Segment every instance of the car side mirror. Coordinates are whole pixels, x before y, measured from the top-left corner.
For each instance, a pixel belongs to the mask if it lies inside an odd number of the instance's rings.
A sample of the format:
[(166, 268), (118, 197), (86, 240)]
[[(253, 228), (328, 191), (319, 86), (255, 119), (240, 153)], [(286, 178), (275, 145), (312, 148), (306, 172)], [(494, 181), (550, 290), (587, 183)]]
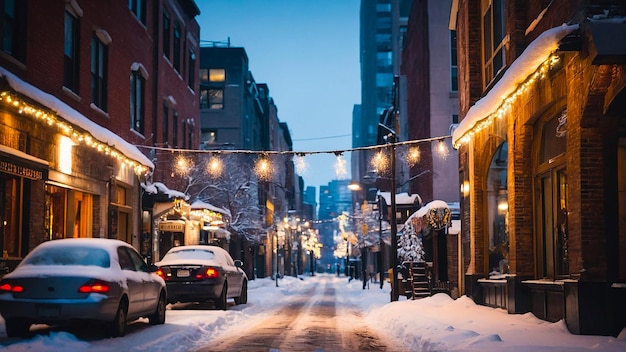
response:
[(234, 261), (235, 266), (238, 268), (242, 268), (243, 266), (243, 262), (240, 260), (238, 259)]
[(156, 265), (152, 264), (151, 263), (148, 267), (149, 272), (155, 273), (158, 269), (158, 267)]

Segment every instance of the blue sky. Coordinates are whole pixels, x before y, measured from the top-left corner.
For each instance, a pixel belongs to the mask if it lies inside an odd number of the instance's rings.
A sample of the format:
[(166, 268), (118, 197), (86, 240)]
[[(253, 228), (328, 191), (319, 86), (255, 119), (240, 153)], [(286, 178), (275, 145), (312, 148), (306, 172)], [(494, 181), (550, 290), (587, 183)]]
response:
[[(204, 44), (208, 41), (225, 41), (230, 38), (231, 46), (245, 48), (249, 59), (250, 70), (258, 83), (267, 83), (277, 108), (279, 120), (288, 124), (294, 144), (294, 151), (314, 151), (343, 150), (351, 148), (351, 127), (353, 105), (360, 103), (359, 30), (360, 0), (196, 0), (201, 12), (197, 20), (201, 29), (200, 37)], [(302, 174), (306, 186), (324, 185), (337, 178), (334, 167), (336, 158), (333, 154), (319, 154), (306, 157), (307, 170)], [(347, 175), (341, 179), (350, 179), (350, 152), (343, 155), (347, 163)]]

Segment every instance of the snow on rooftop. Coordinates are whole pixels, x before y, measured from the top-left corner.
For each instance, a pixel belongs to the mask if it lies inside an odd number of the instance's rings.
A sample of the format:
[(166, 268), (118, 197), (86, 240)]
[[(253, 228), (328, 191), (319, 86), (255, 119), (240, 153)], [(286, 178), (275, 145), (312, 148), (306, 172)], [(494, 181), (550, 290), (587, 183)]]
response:
[[(409, 194), (406, 192), (401, 193), (396, 193), (396, 204), (413, 204), (417, 202), (421, 204), (422, 200), (418, 194)], [(391, 204), (391, 192), (380, 192), (379, 190), (378, 195), (380, 196), (385, 200), (386, 204)]]
[(135, 146), (129, 143), (119, 136), (111, 131), (95, 123), (56, 97), (43, 91), (19, 78), (4, 68), (0, 66), (0, 76), (5, 77), (12, 89), (28, 97), (50, 109), (69, 123), (86, 131), (99, 141), (108, 145), (118, 150), (127, 157), (143, 165), (154, 169), (154, 165), (150, 159), (145, 155)]
[(498, 109), (504, 100), (516, 90), (518, 86), (526, 80), (558, 47), (559, 41), (573, 31), (579, 28), (579, 24), (569, 25), (564, 24), (544, 32), (528, 46), (520, 56), (515, 60), (502, 77), (489, 92), (489, 93), (479, 100), (468, 110), (467, 114), (458, 125), (458, 127), (454, 130), (452, 138), (453, 144), (457, 144), (460, 139), (478, 123), (487, 117)]
[(148, 193), (152, 194), (156, 194), (160, 193), (167, 194), (171, 198), (179, 198), (183, 199), (188, 200), (189, 196), (182, 192), (174, 190), (170, 190), (166, 185), (160, 182), (156, 182), (152, 183), (141, 183), (142, 188)]

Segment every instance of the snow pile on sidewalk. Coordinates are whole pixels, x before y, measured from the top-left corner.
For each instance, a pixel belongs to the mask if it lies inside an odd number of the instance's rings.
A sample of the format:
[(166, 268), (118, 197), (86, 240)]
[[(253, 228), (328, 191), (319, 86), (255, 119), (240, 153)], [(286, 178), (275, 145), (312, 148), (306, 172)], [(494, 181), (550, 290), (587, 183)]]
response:
[(53, 331), (26, 339), (8, 339), (4, 330), (4, 321), (0, 320), (0, 351), (21, 351), (137, 351), (163, 352), (190, 351), (209, 343), (215, 338), (232, 336), (235, 340), (247, 327), (258, 323), (314, 285), (331, 284), (335, 289), (338, 306), (360, 307), (360, 315), (372, 330), (378, 331), (380, 335), (394, 340), (407, 351), (540, 351), (545, 352), (568, 351), (588, 351), (621, 352), (626, 351), (626, 331), (618, 338), (602, 336), (583, 336), (570, 334), (563, 321), (551, 323), (540, 320), (530, 313), (519, 315), (509, 315), (503, 310), (476, 305), (470, 298), (464, 296), (454, 300), (444, 294), (417, 300), (407, 300), (402, 296), (398, 302), (390, 302), (390, 287), (386, 282), (381, 290), (378, 283), (371, 282), (364, 290), (361, 281), (323, 274), (298, 278), (286, 277), (276, 282), (268, 278), (249, 281), (249, 299), (246, 305), (232, 306), (226, 311), (210, 309), (206, 306), (186, 307), (168, 306), (165, 325), (150, 326), (144, 318), (130, 325), (128, 334), (122, 338), (105, 338), (95, 333), (93, 337), (78, 337), (69, 332)]

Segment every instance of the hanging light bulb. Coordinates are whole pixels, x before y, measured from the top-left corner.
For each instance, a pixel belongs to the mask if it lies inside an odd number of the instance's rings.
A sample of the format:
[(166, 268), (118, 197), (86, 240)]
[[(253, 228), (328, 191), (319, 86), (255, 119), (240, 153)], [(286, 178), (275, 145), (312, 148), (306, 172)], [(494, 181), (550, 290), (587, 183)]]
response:
[(342, 179), (346, 178), (348, 174), (347, 169), (347, 163), (345, 159), (344, 160), (342, 154), (338, 153), (340, 154), (336, 154), (335, 171), (338, 179)]
[(412, 167), (415, 166), (420, 160), (421, 156), (421, 152), (419, 146), (412, 146), (414, 147), (409, 147), (409, 149), (407, 155), (407, 162), (411, 168)]
[(254, 171), (257, 176), (260, 180), (267, 180), (271, 179), (272, 173), (272, 166), (270, 162), (267, 158), (267, 156), (263, 155), (257, 161), (255, 165)]
[(308, 167), (304, 158), (304, 155), (297, 155), (295, 161), (295, 166), (296, 170), (299, 175), (304, 175), (307, 173)]
[(443, 139), (442, 139), (438, 141), (436, 149), (436, 153), (443, 159), (445, 160), (449, 155), (450, 153), (449, 149), (447, 145)]
[(216, 156), (212, 156), (208, 161), (206, 170), (208, 174), (212, 177), (217, 177), (221, 176), (222, 172), (223, 169), (221, 160), (217, 157)]
[(175, 174), (182, 176), (185, 176), (189, 174), (194, 165), (193, 166), (193, 161), (182, 154), (179, 154), (175, 159), (174, 168)]
[(380, 150), (373, 156), (370, 162), (370, 163), (374, 170), (375, 170), (379, 173), (383, 173), (388, 169), (389, 163), (389, 158), (384, 154), (382, 150)]

